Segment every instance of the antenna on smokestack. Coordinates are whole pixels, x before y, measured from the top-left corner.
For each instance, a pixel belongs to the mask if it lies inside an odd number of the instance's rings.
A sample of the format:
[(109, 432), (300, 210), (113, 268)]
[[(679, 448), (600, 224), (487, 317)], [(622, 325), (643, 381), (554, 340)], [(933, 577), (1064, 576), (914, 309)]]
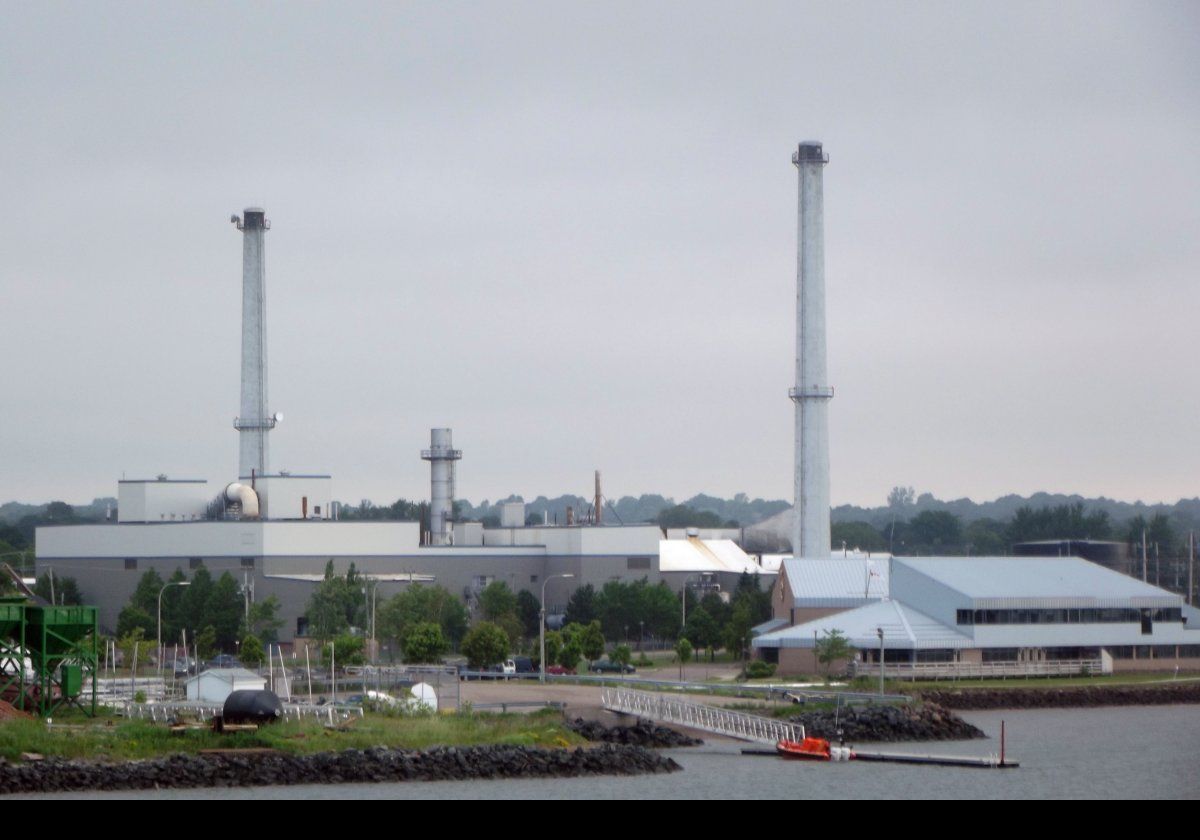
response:
[(795, 492), (793, 538), (793, 556), (829, 558), (831, 551), (829, 484), (828, 406), (834, 390), (827, 383), (825, 314), (823, 212), (823, 169), (829, 160), (820, 142), (808, 141), (800, 143), (791, 160), (799, 172), (798, 221), (796, 372), (795, 387), (788, 392), (795, 406)]

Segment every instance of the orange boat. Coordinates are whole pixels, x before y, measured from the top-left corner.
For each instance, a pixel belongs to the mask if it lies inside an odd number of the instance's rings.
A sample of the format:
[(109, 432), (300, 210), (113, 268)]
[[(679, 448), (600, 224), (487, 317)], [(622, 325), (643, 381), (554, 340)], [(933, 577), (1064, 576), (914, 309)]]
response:
[(812, 737), (804, 737), (802, 741), (779, 740), (776, 746), (776, 751), (781, 757), (805, 760), (831, 761), (831, 747), (828, 740)]

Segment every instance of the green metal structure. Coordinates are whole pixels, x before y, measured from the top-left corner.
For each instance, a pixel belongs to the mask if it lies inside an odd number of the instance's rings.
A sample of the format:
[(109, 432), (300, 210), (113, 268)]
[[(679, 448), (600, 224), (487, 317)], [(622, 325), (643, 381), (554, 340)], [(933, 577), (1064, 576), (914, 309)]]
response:
[[(46, 717), (65, 706), (74, 706), (91, 715), (96, 715), (96, 683), (99, 639), (97, 622), (98, 608), (83, 606), (41, 606), (19, 599), (0, 599), (0, 696), (19, 708)], [(84, 684), (91, 685), (90, 698), (84, 694)]]
[(26, 694), (25, 680), (26, 676), (24, 635), (25, 631), (24, 610), (26, 601), (23, 597), (0, 597), (0, 697), (21, 706)]

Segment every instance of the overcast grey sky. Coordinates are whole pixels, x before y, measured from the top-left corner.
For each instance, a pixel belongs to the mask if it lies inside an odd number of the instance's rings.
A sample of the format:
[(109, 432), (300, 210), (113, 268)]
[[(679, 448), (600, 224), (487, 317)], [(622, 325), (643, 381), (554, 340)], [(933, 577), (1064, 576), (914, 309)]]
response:
[(589, 491), (593, 468), (604, 470), (607, 494), (791, 496), (796, 179), (789, 157), (798, 139), (822, 139), (832, 160), (825, 174), (833, 503), (878, 503), (899, 482), (948, 498), (1046, 490), (1167, 501), (1200, 493), (1196, 332), (1200, 298), (1200, 7), (1197, 3), (535, 3), (321, 4), (19, 3), (0, 1), (0, 331), (0, 499), (85, 501), (113, 493), (120, 475), (232, 479), (236, 475), (241, 241), (228, 216), (252, 204), (266, 207), (270, 405), (286, 417), (272, 437), (272, 467), (333, 473), (338, 499), (426, 498), (429, 472), (417, 455), (435, 424), (455, 428), (461, 497)]

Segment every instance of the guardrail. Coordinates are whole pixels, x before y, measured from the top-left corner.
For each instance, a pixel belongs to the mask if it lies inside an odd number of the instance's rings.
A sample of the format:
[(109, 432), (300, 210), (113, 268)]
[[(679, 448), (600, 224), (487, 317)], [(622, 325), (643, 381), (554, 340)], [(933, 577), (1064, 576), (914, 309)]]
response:
[(472, 711), (491, 711), (498, 710), (506, 714), (509, 710), (525, 709), (553, 709), (564, 713), (568, 705), (564, 702), (554, 701), (521, 701), (514, 702), (472, 703), (471, 707)]
[[(1094, 675), (1104, 673), (1103, 661), (1099, 659), (1090, 660), (1064, 660), (1033, 662), (951, 663), (884, 663), (884, 675), (886, 679), (917, 680), (921, 679), (990, 678)], [(855, 670), (856, 676), (879, 676), (879, 664), (856, 663)]]
[[(784, 683), (702, 683), (682, 681), (658, 680), (616, 675), (547, 675), (547, 681), (571, 684), (589, 684), (619, 688), (624, 687), (654, 691), (781, 700), (839, 703), (843, 705), (886, 703), (908, 703), (912, 698), (903, 694), (881, 694), (874, 692), (845, 691), (834, 688), (799, 687)], [(488, 673), (485, 678), (506, 679), (503, 675)], [(536, 678), (538, 674), (517, 676), (531, 676)], [(509, 674), (508, 679), (516, 678)]]
[(804, 741), (804, 726), (717, 707), (708, 706), (679, 699), (630, 689), (604, 689), (600, 698), (605, 708), (618, 713), (634, 715), (656, 721), (675, 724), (736, 739), (774, 745), (783, 740)]

